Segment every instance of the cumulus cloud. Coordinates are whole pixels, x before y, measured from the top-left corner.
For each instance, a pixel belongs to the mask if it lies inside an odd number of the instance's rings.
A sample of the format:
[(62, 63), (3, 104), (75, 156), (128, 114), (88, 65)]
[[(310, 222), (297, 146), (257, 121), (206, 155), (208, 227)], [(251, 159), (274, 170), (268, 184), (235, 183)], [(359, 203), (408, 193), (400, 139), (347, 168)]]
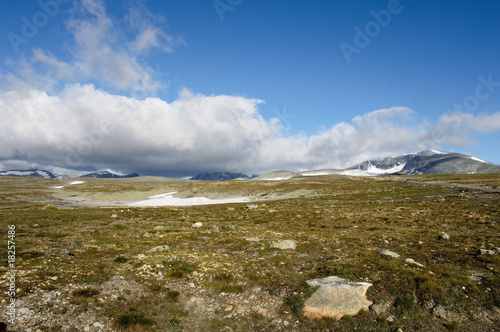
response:
[[(186, 175), (204, 171), (223, 170), (261, 173), (275, 169), (301, 169), (345, 167), (370, 158), (420, 150), (435, 128), (445, 128), (447, 144), (462, 143), (468, 140), (455, 141), (463, 130), (469, 133), (500, 129), (500, 112), (489, 115), (457, 114), (442, 116), (435, 126), (415, 122), (414, 112), (407, 108), (397, 107), (378, 110), (356, 117), (351, 122), (334, 124), (329, 129), (315, 135), (284, 136), (279, 119), (264, 119), (259, 113), (258, 107), (262, 100), (235, 96), (222, 95), (210, 96), (194, 93), (186, 89), (181, 91), (177, 99), (170, 103), (158, 98), (137, 99), (105, 92), (90, 84), (67, 86), (59, 95), (50, 95), (40, 90), (5, 91), (0, 96), (0, 116), (5, 119), (0, 125), (0, 164), (5, 165), (51, 165), (60, 169), (112, 169), (123, 172), (138, 171), (143, 174)], [(456, 127), (455, 116), (461, 120)], [(444, 143), (435, 142), (432, 148)]]
[(109, 16), (102, 0), (83, 0), (75, 3), (72, 15), (66, 22), (67, 29), (73, 37), (73, 41), (65, 46), (71, 59), (66, 61), (56, 58), (53, 54), (41, 49), (34, 49), (30, 57), (22, 57), (14, 66), (24, 68), (18, 71), (19, 77), (34, 83), (48, 91), (53, 91), (61, 80), (65, 82), (97, 82), (111, 91), (141, 97), (157, 94), (158, 90), (167, 85), (155, 77), (155, 71), (146, 62), (141, 60), (140, 56), (149, 52), (154, 49), (166, 53), (173, 52), (174, 47), (185, 43), (181, 37), (170, 35), (161, 28), (160, 23), (164, 24), (164, 19), (151, 14), (143, 4), (139, 3), (129, 8), (128, 22), (130, 27), (135, 33), (125, 32), (118, 22)]

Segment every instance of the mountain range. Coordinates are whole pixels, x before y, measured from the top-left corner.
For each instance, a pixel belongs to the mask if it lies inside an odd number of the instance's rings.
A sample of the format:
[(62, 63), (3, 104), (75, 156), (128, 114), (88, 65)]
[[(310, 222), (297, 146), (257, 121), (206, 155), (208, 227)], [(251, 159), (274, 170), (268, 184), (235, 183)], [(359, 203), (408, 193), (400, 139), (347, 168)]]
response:
[(53, 179), (57, 177), (52, 173), (48, 171), (36, 169), (31, 169), (29, 170), (16, 170), (0, 171), (0, 176), (9, 176), (26, 177), (24, 176), (40, 177)]
[(88, 177), (95, 178), (129, 178), (141, 176), (137, 173), (133, 173), (125, 175), (121, 175), (115, 174), (111, 172), (107, 171), (100, 171), (98, 172), (89, 173), (87, 174), (79, 176), (81, 177), (85, 177), (90, 178)]
[[(483, 173), (500, 173), (500, 165), (485, 161), (473, 156), (452, 152), (443, 152), (435, 150), (427, 150), (414, 154), (408, 154), (400, 156), (369, 160), (344, 169), (324, 169), (307, 171), (295, 172), (285, 170), (275, 171), (259, 176), (233, 172), (214, 172), (202, 173), (190, 178), (190, 180), (215, 181), (222, 181), (238, 179), (245, 180), (251, 179), (262, 180), (285, 180), (293, 177), (302, 176), (315, 176), (332, 174), (336, 174), (356, 176), (374, 176), (388, 174), (399, 174), (403, 175), (420, 174), (460, 174)], [(36, 169), (28, 170), (16, 170), (0, 171), (0, 176), (28, 176), (48, 178), (52, 179), (59, 177), (48, 171)], [(140, 174), (134, 173), (126, 175), (120, 175), (107, 171), (100, 171), (83, 175), (80, 177), (107, 178), (125, 178), (138, 177)]]

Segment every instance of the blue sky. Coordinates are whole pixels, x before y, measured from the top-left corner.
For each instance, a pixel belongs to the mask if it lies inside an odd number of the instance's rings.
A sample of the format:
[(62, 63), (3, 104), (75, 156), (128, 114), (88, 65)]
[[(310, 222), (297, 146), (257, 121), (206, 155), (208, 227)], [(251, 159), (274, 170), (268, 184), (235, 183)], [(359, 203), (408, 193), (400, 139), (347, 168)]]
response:
[(0, 110), (3, 120), (0, 126), (0, 168), (43, 167), (62, 172), (108, 169), (121, 172), (138, 171), (143, 174), (182, 176), (203, 171), (227, 170), (259, 173), (284, 168), (293, 170), (345, 167), (370, 158), (415, 152), (429, 148), (467, 153), (500, 164), (500, 1), (428, 1), (263, 1), (235, 0), (197, 1), (101, 1), (95, 0), (19, 1), (7, 0), (0, 3)]

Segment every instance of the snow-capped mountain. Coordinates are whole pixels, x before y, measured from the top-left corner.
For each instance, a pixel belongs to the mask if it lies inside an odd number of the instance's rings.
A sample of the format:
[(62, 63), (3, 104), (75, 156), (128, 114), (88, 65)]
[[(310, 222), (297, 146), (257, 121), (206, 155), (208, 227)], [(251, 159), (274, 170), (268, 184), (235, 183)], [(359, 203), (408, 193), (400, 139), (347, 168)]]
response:
[(411, 154), (395, 157), (389, 157), (377, 160), (373, 160), (367, 161), (346, 169), (341, 172), (342, 174), (355, 175), (370, 175), (393, 174), (457, 174), (480, 173), (487, 173), (500, 172), (500, 166), (469, 155), (451, 152), (443, 152), (435, 150), (428, 150), (415, 154)]
[(137, 173), (133, 173), (126, 175), (121, 175), (115, 174), (111, 172), (107, 171), (98, 171), (100, 172), (95, 172), (86, 174), (79, 177), (85, 177), (90, 178), (88, 177), (97, 178), (128, 178), (137, 177), (140, 175)]
[(14, 176), (23, 177), (27, 176), (40, 177), (53, 179), (57, 177), (52, 173), (48, 171), (44, 170), (34, 169), (30, 169), (32, 170), (16, 170), (0, 171), (0, 176)]
[(241, 173), (233, 172), (209, 172), (207, 173), (201, 173), (189, 179), (192, 180), (214, 181), (223, 181), (237, 179), (250, 179), (255, 177), (255, 175), (249, 175)]

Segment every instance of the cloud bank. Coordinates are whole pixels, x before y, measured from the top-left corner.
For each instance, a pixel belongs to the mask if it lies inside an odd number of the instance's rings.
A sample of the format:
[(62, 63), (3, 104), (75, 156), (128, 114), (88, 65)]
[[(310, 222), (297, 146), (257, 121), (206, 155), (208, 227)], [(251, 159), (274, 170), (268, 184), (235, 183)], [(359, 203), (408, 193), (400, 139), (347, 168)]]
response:
[(226, 95), (206, 95), (183, 89), (175, 101), (169, 102), (153, 96), (165, 85), (141, 57), (153, 52), (169, 53), (185, 43), (183, 38), (166, 33), (161, 27), (165, 19), (153, 15), (141, 4), (130, 7), (124, 21), (135, 34), (125, 34), (107, 13), (103, 1), (85, 0), (76, 3), (66, 24), (74, 40), (64, 60), (42, 49), (33, 49), (31, 54), (12, 62), (13, 70), (0, 76), (4, 87), (0, 92), (0, 169), (41, 167), (57, 173), (76, 173), (91, 170), (109, 169), (123, 173), (136, 172), (145, 175), (185, 176), (207, 171), (228, 171), (258, 173), (279, 169), (301, 170), (325, 168), (343, 168), (371, 158), (401, 154), (445, 146), (464, 146), (472, 143), (475, 134), (500, 130), (500, 111), (492, 114), (452, 113), (442, 115), (434, 125), (418, 118), (418, 114), (406, 107), (394, 107), (372, 111), (355, 117), (351, 121), (333, 124), (327, 129), (312, 135), (300, 134), (288, 137), (280, 118), (264, 119), (259, 112), (260, 99)]
[(303, 169), (344, 167), (374, 157), (399, 154), (430, 148), (438, 148), (444, 144), (459, 146), (469, 144), (474, 133), (500, 129), (500, 112), (489, 115), (458, 113), (443, 115), (434, 126), (421, 122), (415, 124), (413, 111), (402, 106), (378, 110), (355, 117), (351, 122), (334, 124), (329, 129), (315, 135), (299, 135), (284, 137), (281, 122), (276, 118), (266, 120), (259, 113), (258, 107), (262, 100), (227, 95), (207, 96), (184, 89), (172, 104), (158, 98), (137, 99), (98, 90), (92, 84), (82, 85), (76, 84), (68, 86), (56, 96), (36, 89), (6, 91), (0, 94), (0, 117), (7, 120), (0, 123), (0, 162), (4, 169), (15, 165), (52, 165), (61, 169), (113, 169), (125, 172), (138, 171), (143, 174), (186, 175), (204, 171), (222, 170), (260, 173), (275, 169)]

